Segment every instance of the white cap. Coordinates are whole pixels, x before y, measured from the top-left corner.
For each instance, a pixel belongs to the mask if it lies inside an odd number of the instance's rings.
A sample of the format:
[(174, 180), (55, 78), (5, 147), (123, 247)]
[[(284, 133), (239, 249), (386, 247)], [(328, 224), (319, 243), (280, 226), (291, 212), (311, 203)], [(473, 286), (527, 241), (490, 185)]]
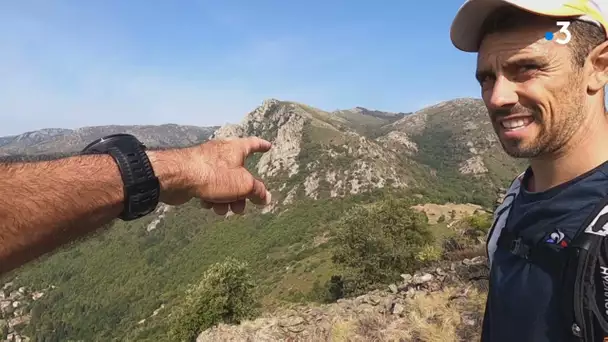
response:
[(608, 10), (608, 0), (467, 0), (458, 11), (452, 23), (450, 34), (452, 42), (458, 49), (468, 52), (477, 52), (482, 33), (482, 26), (488, 16), (492, 14), (495, 10), (506, 5), (509, 5), (531, 13), (543, 16), (558, 18), (575, 18), (591, 22), (603, 28), (608, 37), (608, 28), (606, 10)]

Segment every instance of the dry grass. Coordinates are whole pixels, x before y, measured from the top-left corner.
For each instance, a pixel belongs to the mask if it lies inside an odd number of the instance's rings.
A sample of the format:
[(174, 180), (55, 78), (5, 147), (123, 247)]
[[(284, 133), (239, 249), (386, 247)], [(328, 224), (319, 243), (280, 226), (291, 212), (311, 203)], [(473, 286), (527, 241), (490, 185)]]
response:
[[(460, 288), (449, 288), (443, 291), (431, 293), (426, 295), (420, 294), (411, 299), (407, 300), (406, 308), (400, 317), (388, 316), (377, 313), (371, 313), (355, 318), (345, 318), (334, 323), (330, 332), (313, 336), (309, 341), (346, 342), (389, 342), (421, 341), (429, 342), (474, 341), (479, 339), (480, 326), (485, 300), (485, 294), (478, 292), (473, 286), (464, 290)], [(475, 320), (475, 325), (468, 325), (465, 319), (470, 320), (472, 316)]]
[[(396, 335), (409, 341), (464, 341), (462, 334), (466, 326), (462, 319), (462, 313), (473, 311), (478, 315), (483, 311), (485, 300), (485, 295), (480, 293), (473, 288), (467, 288), (465, 297), (460, 297), (463, 293), (462, 289), (450, 288), (443, 291), (437, 292), (427, 295), (418, 296), (408, 301), (408, 305), (405, 316), (405, 327)], [(467, 332), (467, 336), (477, 340), (480, 336), (470, 336), (471, 334)]]
[(477, 211), (483, 211), (483, 208), (481, 206), (473, 204), (465, 204), (447, 203), (442, 205), (438, 204), (430, 203), (422, 205), (418, 205), (411, 207), (414, 209), (424, 213), (427, 215), (430, 224), (436, 224), (438, 220), (443, 215), (447, 221), (451, 221), (451, 212), (454, 211), (454, 220), (460, 220), (468, 216), (473, 214)]
[(362, 337), (367, 341), (374, 342), (381, 341), (385, 340), (384, 332), (386, 328), (387, 324), (386, 317), (378, 315), (373, 316), (365, 316), (360, 318), (357, 323), (357, 334)]
[(355, 336), (354, 329), (354, 323), (351, 319), (351, 321), (344, 321), (338, 322), (334, 324), (331, 330), (330, 335), (328, 340), (334, 342), (347, 342), (352, 341)]
[[(473, 288), (468, 288), (464, 297), (458, 297), (464, 293), (462, 289), (450, 288), (443, 291), (433, 293), (426, 295), (419, 295), (407, 301), (407, 305), (402, 318), (393, 321), (388, 324), (378, 324), (377, 327), (382, 330), (374, 334), (381, 338), (374, 341), (423, 341), (427, 342), (466, 341), (479, 340), (479, 328), (485, 301), (485, 294), (479, 292)], [(473, 314), (477, 319), (474, 326), (467, 325), (462, 319), (465, 312)], [(369, 330), (366, 336), (371, 336)]]
[(486, 295), (470, 285), (466, 288), (456, 287), (426, 294), (422, 292), (404, 302), (404, 311), (399, 315), (383, 314), (376, 310), (357, 313), (353, 311), (346, 314), (342, 311), (325, 311), (328, 315), (321, 319), (307, 318), (307, 332), (292, 333), (276, 327), (276, 318), (265, 321), (257, 320), (249, 326), (245, 323), (238, 327), (223, 326), (221, 333), (200, 341), (256, 341), (324, 342), (434, 342), (471, 341), (479, 340), (481, 321)]
[(460, 324), (460, 313), (449, 306), (448, 300), (452, 294), (451, 291), (445, 291), (423, 296), (419, 296), (410, 301), (406, 315), (408, 323), (408, 335), (424, 341), (456, 341), (458, 338), (456, 330), (458, 324)]

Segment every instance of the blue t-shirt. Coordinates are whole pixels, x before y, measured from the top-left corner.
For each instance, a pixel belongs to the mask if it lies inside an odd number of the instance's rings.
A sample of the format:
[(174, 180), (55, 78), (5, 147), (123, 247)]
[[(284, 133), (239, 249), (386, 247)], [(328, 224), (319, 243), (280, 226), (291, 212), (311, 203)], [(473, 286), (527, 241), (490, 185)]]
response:
[[(482, 338), (482, 342), (558, 342), (569, 341), (561, 316), (560, 284), (556, 284), (551, 275), (537, 265), (531, 263), (505, 250), (496, 249), (490, 273), (490, 284), (484, 319)], [(580, 229), (599, 201), (608, 195), (608, 161), (598, 167), (568, 182), (543, 192), (530, 192), (525, 189), (532, 175), (531, 169), (526, 170), (519, 193), (515, 199), (504, 229), (514, 232), (545, 227), (547, 232), (546, 243), (553, 243), (559, 245), (562, 238), (568, 243)]]

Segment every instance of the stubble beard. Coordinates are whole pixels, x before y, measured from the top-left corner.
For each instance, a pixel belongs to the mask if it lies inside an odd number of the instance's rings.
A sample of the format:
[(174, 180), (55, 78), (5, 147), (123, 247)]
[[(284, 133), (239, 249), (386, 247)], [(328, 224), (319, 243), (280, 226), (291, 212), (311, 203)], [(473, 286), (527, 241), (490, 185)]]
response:
[[(565, 149), (583, 123), (585, 118), (584, 99), (584, 95), (574, 88), (580, 83), (574, 82), (570, 82), (568, 88), (558, 94), (556, 98), (563, 99), (554, 112), (544, 117), (540, 109), (536, 108), (532, 109), (528, 108), (523, 109), (523, 111), (533, 116), (535, 125), (539, 128), (538, 134), (529, 141), (521, 139), (513, 139), (505, 141), (499, 138), (501, 144), (504, 151), (510, 156), (514, 158), (531, 159), (542, 158), (556, 154)], [(493, 119), (495, 131), (498, 137), (499, 124)], [(513, 107), (519, 109), (517, 113), (522, 113), (522, 105)], [(500, 114), (493, 114), (491, 118), (494, 118)]]

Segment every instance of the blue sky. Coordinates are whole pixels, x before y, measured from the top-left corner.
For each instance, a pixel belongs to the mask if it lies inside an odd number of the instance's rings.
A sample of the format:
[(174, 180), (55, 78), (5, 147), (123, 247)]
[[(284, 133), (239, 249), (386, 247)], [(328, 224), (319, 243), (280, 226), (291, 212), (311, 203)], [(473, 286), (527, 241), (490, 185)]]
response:
[(267, 98), (298, 101), (326, 110), (333, 110), (358, 106), (387, 111), (413, 111), (430, 104), (457, 97), (479, 97), (479, 87), (474, 79), (475, 55), (461, 52), (452, 46), (449, 37), (450, 22), (463, 0), (417, 1), (276, 1), (130, 0), (66, 1), (20, 0), (0, 2), (0, 135), (17, 134), (26, 131), (49, 127), (75, 128), (89, 125), (174, 123), (200, 125), (218, 125), (237, 121)]

